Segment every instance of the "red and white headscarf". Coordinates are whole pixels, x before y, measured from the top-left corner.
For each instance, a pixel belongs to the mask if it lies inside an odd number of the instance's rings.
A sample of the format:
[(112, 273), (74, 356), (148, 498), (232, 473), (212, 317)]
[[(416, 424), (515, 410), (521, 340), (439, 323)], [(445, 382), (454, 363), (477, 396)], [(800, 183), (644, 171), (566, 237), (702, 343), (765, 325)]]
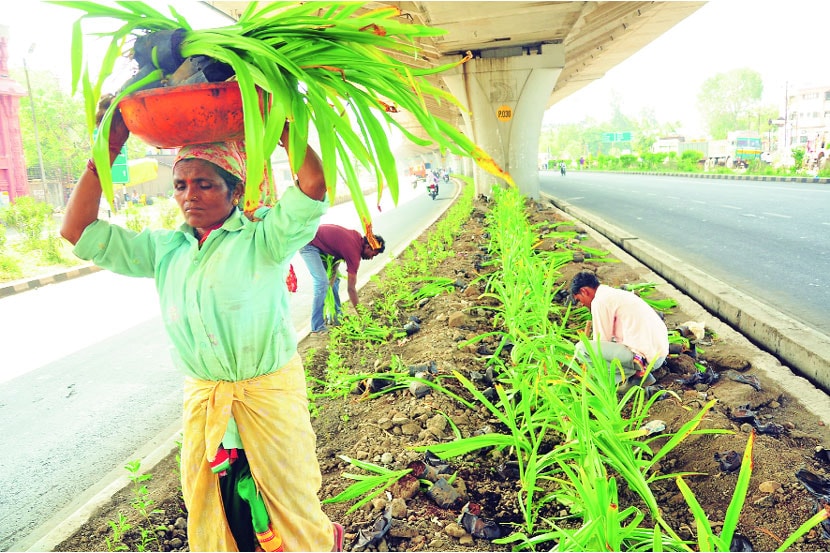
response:
[(181, 147), (174, 162), (174, 167), (180, 160), (193, 159), (199, 159), (211, 162), (221, 168), (233, 175), (239, 178), (244, 182), (245, 178), (246, 157), (243, 140), (236, 142), (223, 142), (188, 145)]
[[(174, 167), (179, 161), (189, 159), (201, 159), (212, 163), (237, 177), (245, 184), (246, 179), (247, 161), (244, 140), (233, 142), (221, 142), (186, 145), (181, 147), (174, 162)], [(270, 166), (266, 166), (258, 184), (260, 195), (258, 205), (248, 206), (246, 201), (246, 214), (252, 217), (255, 210), (265, 202), (265, 205), (273, 205), (278, 198), (269, 178)]]

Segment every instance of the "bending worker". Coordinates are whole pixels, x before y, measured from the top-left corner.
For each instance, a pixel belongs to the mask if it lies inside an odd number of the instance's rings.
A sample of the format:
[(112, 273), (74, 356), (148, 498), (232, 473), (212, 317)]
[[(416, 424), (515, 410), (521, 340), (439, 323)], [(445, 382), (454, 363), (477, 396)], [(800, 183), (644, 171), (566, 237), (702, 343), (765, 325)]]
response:
[[(658, 313), (641, 298), (632, 292), (601, 284), (592, 271), (580, 271), (572, 280), (570, 290), (575, 299), (591, 311), (591, 319), (585, 333), (590, 335), (592, 344), (599, 338), (599, 349), (608, 367), (616, 358), (620, 363), (623, 374), (615, 373), (615, 380), (618, 385), (618, 391), (623, 392), (633, 385), (650, 386), (657, 380), (649, 373), (643, 382), (647, 367), (658, 368), (663, 365), (669, 349), (667, 327)], [(590, 357), (582, 341), (575, 345), (575, 356), (589, 363)]]
[(338, 291), (339, 281), (337, 266), (340, 261), (345, 261), (347, 274), (347, 289), (350, 302), (356, 308), (359, 302), (356, 286), (358, 269), (362, 260), (369, 260), (385, 251), (385, 241), (380, 235), (374, 235), (375, 247), (370, 244), (369, 238), (354, 230), (331, 224), (324, 224), (319, 226), (315, 237), (305, 246), (300, 249), (300, 254), (307, 266), (313, 280), (314, 292), (312, 307), (311, 328), (312, 333), (326, 332), (327, 328), (324, 316), (325, 298), (330, 287), (333, 293), (335, 313), (335, 321), (341, 314), (341, 304)]
[[(310, 147), (306, 152), (296, 186), (289, 187), (274, 208), (261, 207), (250, 221), (238, 206), (243, 194), (247, 159), (241, 142), (182, 146), (173, 165), (174, 197), (186, 221), (176, 230), (145, 230), (139, 233), (97, 219), (101, 188), (96, 166), (90, 160), (69, 200), (60, 234), (74, 245), (74, 254), (121, 275), (155, 278), (164, 323), (173, 345), (173, 362), (186, 376), (184, 395), (184, 431), (181, 452), (182, 491), (188, 512), (188, 538), (191, 551), (248, 551), (261, 550), (326, 551), (342, 547), (343, 527), (330, 522), (317, 498), (322, 479), (316, 455), (316, 437), (310, 422), (304, 372), (288, 307), (288, 291), (283, 282), (291, 257), (312, 238), (327, 205), (325, 184), (320, 159)], [(117, 110), (110, 133), (110, 157), (113, 161), (130, 134)], [(287, 126), (281, 142), (287, 144)]]

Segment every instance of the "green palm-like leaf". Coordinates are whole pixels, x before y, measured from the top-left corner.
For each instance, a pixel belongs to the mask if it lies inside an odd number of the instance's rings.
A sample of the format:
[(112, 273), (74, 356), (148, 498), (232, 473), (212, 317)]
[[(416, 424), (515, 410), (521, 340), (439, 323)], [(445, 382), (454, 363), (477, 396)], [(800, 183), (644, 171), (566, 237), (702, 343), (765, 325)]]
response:
[[(242, 95), (244, 129), (248, 161), (245, 202), (247, 210), (270, 197), (272, 191), (260, 186), (260, 179), (279, 140), (284, 120), (290, 121), (290, 167), (296, 172), (303, 160), (312, 124), (320, 138), (321, 156), (330, 198), (334, 199), (336, 176), (344, 177), (365, 228), (370, 229), (371, 220), (357, 177), (356, 163), (373, 170), (377, 178), (379, 195), (388, 187), (394, 201), (398, 198), (397, 166), (381, 121), (400, 130), (405, 138), (419, 145), (433, 144), (444, 151), (473, 157), (480, 166), (511, 183), (510, 177), (485, 153), (461, 132), (437, 118), (427, 108), (426, 96), (462, 107), (452, 95), (429, 83), (424, 77), (447, 70), (467, 59), (437, 67), (415, 67), (420, 51), (415, 39), (444, 34), (444, 30), (398, 21), (399, 9), (390, 7), (366, 11), (363, 3), (305, 2), (250, 3), (236, 23), (216, 29), (195, 30), (172, 7), (168, 16), (140, 1), (118, 1), (115, 7), (89, 2), (55, 0), (50, 3), (84, 11), (73, 30), (72, 76), (74, 90), (83, 89), (88, 120), (94, 126), (94, 115), (105, 77), (109, 77), (118, 54), (129, 55), (130, 38), (162, 30), (185, 29), (181, 50), (183, 58), (202, 54), (232, 66)], [(109, 51), (95, 80), (84, 68), (81, 21), (96, 18), (116, 19), (123, 24), (110, 33), (95, 33), (111, 39)], [(419, 139), (405, 129), (391, 114), (379, 108), (384, 104), (392, 105), (416, 118), (430, 139)], [(104, 191), (112, 188), (108, 171), (99, 171)], [(107, 139), (108, 123), (101, 121), (98, 131)], [(413, 64), (397, 60), (394, 54), (411, 57)]]
[(394, 471), (372, 463), (360, 461), (341, 454), (340, 458), (359, 468), (376, 474), (372, 475), (362, 475), (350, 473), (343, 473), (343, 476), (356, 481), (336, 496), (324, 499), (322, 503), (333, 503), (349, 501), (361, 498), (347, 510), (347, 514), (352, 512), (364, 505), (380, 494), (404, 476), (412, 472), (410, 468)]

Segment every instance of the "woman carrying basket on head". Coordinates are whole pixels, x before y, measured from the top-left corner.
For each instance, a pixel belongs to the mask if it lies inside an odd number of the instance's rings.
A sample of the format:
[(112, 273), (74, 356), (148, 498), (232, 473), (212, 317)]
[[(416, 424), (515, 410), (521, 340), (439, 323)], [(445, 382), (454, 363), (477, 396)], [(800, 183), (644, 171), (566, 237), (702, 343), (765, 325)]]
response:
[[(321, 476), (316, 454), (316, 437), (310, 423), (303, 367), (297, 351), (297, 340), (288, 311), (288, 293), (284, 281), (291, 257), (313, 238), (326, 207), (326, 188), (319, 156), (309, 147), (297, 176), (298, 184), (289, 188), (274, 208), (261, 207), (249, 219), (238, 207), (244, 192), (246, 160), (242, 143), (217, 143), (182, 146), (173, 167), (174, 196), (186, 221), (176, 230), (144, 230), (140, 234), (98, 219), (101, 188), (94, 162), (89, 162), (69, 200), (61, 230), (62, 236), (75, 245), (75, 255), (121, 275), (155, 278), (165, 327), (172, 341), (174, 363), (186, 376), (184, 396), (184, 431), (181, 456), (182, 489), (188, 512), (188, 537), (190, 550), (217, 551), (289, 550), (322, 551), (342, 548), (343, 530), (322, 512), (318, 496)], [(113, 161), (130, 134), (117, 109), (110, 130), (110, 156)], [(286, 127), (282, 143), (288, 144)]]

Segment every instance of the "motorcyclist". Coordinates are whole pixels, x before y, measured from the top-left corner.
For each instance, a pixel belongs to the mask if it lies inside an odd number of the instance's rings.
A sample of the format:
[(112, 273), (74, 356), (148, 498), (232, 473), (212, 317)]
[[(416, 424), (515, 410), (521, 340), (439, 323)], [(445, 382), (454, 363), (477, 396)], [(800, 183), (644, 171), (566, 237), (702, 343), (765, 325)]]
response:
[(434, 200), (437, 195), (439, 187), (439, 178), (438, 173), (433, 171), (430, 176), (431, 176), (430, 181), (427, 187), (428, 189), (428, 193)]

